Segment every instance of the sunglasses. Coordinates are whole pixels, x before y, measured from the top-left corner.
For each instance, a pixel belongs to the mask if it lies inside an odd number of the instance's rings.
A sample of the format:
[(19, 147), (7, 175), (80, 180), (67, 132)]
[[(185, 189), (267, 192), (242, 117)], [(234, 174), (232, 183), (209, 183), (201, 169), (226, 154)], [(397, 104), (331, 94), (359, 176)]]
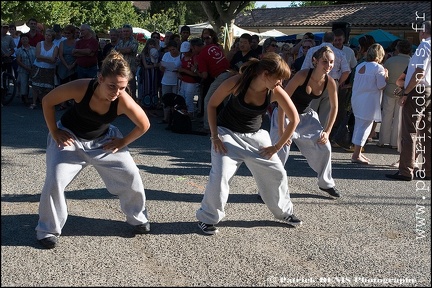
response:
[(272, 44), (269, 46), (275, 47), (275, 48), (280, 46), (276, 45), (278, 44)]
[(303, 49), (307, 49), (311, 48), (311, 46), (302, 46)]

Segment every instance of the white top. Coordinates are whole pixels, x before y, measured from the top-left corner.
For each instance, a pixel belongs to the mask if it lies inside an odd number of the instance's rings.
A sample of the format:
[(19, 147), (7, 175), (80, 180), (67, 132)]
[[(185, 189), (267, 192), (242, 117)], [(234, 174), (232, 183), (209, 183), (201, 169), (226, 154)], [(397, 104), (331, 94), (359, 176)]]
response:
[(416, 68), (421, 68), (424, 72), (424, 77), (420, 80), (419, 84), (424, 85), (424, 87), (431, 87), (431, 70), (430, 72), (431, 64), (431, 39), (430, 37), (426, 39), (423, 39), (417, 48), (411, 59), (409, 63), (405, 80), (404, 88), (406, 88), (410, 80), (413, 75)]
[(161, 84), (166, 85), (177, 85), (178, 78), (177, 75), (177, 70), (181, 65), (181, 60), (180, 55), (176, 57), (172, 57), (170, 52), (166, 52), (163, 56), (160, 65), (166, 67), (161, 80)]
[(351, 69), (353, 69), (357, 64), (357, 60), (355, 55), (354, 50), (347, 46), (343, 45), (343, 49), (342, 50), (346, 57), (347, 62)]
[[(361, 62), (356, 68), (353, 85), (351, 103), (353, 112), (355, 117), (365, 120), (372, 120), (376, 122), (381, 122), (381, 106), (382, 92), (386, 85), (385, 72), (384, 68), (382, 65), (375, 62)], [(365, 68), (364, 74), (359, 72), (364, 66)]]
[[(46, 57), (52, 57), (56, 46), (53, 44), (50, 50), (45, 50), (44, 43), (46, 41), (42, 41), (37, 44), (41, 43), (40, 44), (40, 55)], [(36, 58), (34, 64), (34, 65), (41, 68), (55, 68), (56, 64), (49, 63), (42, 61), (38, 61)]]

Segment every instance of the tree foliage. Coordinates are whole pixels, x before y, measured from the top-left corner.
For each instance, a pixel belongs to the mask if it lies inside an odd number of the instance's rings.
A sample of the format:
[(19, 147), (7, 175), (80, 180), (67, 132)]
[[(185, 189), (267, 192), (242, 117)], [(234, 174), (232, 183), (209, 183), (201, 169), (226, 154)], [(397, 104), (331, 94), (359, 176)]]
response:
[(52, 27), (53, 24), (59, 24), (63, 26), (70, 24), (78, 26), (84, 23), (88, 24), (98, 33), (106, 33), (110, 28), (119, 27), (124, 24), (141, 25), (142, 23), (138, 14), (130, 1), (1, 1), (1, 20), (18, 25), (26, 23), (28, 19), (33, 18), (47, 27)]
[(164, 10), (158, 11), (161, 13), (156, 13), (152, 15), (148, 14), (146, 18), (143, 21), (143, 27), (148, 30), (152, 32), (155, 31), (159, 31), (160, 33), (164, 33), (167, 31), (171, 31), (177, 33), (178, 31), (178, 26), (175, 22), (175, 14), (174, 9), (170, 8), (166, 9), (168, 10)]

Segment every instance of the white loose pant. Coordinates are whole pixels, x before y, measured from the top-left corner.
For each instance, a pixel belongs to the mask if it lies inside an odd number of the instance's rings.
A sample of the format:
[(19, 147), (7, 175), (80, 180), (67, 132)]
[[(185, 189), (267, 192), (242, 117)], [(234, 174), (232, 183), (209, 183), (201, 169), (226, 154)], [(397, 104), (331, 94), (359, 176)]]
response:
[(207, 224), (218, 224), (225, 216), (225, 208), (229, 194), (229, 185), (236, 172), (242, 163), (245, 163), (255, 179), (259, 192), (263, 200), (276, 219), (282, 220), (293, 213), (293, 205), (290, 199), (286, 172), (282, 163), (277, 155), (273, 155), (270, 159), (266, 159), (259, 155), (260, 148), (272, 146), (268, 131), (262, 129), (254, 133), (237, 133), (218, 125), (218, 132), (221, 139), (227, 150), (226, 154), (217, 153), (212, 146), (211, 153), (211, 162), (212, 166), (200, 208), (196, 212), (196, 216), (198, 220)]
[[(51, 236), (60, 236), (68, 215), (66, 199), (64, 193), (65, 188), (86, 166), (93, 165), (101, 177), (110, 193), (119, 197), (121, 209), (126, 216), (126, 222), (132, 225), (148, 223), (145, 207), (145, 193), (143, 183), (138, 169), (126, 146), (114, 154), (101, 148), (112, 137), (124, 138), (116, 126), (111, 125), (106, 135), (91, 141), (74, 137), (74, 145), (59, 148), (49, 132), (47, 139), (46, 164), (46, 178), (41, 194), (39, 208), (39, 220), (36, 228), (38, 240)], [(57, 124), (59, 128), (63, 129), (74, 135), (71, 131), (63, 127), (59, 120)]]
[[(308, 108), (307, 112), (299, 115), (300, 121), (292, 137), (292, 141), (296, 144), (301, 153), (306, 159), (310, 167), (317, 173), (318, 181), (318, 186), (325, 189), (334, 187), (335, 183), (332, 177), (331, 152), (330, 140), (325, 144), (318, 144), (317, 142), (323, 130), (318, 114), (313, 109)], [(273, 111), (271, 119), (270, 132), (272, 143), (277, 143), (279, 139), (277, 118), (278, 112), (277, 106)], [(284, 165), (287, 161), (289, 156), (290, 147), (289, 145), (285, 145), (279, 150), (278, 155)], [(288, 118), (285, 117), (286, 126), (289, 122)]]

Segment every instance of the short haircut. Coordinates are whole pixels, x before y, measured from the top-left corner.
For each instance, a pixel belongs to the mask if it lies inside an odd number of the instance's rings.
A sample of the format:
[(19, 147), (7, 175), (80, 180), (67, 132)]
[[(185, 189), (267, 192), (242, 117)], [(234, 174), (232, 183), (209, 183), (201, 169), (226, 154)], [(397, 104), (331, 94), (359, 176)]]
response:
[(339, 28), (333, 31), (335, 37), (337, 37), (344, 36), (345, 39), (345, 33), (344, 30), (343, 30)]
[(405, 54), (411, 54), (412, 49), (412, 45), (411, 44), (408, 40), (401, 40), (397, 43), (396, 48), (400, 53)]
[(194, 38), (189, 41), (191, 46), (204, 46), (203, 40), (200, 38)]
[(247, 33), (243, 33), (240, 37), (240, 38), (245, 39), (247, 39), (250, 44), (252, 40), (252, 36), (251, 35)]
[(167, 48), (170, 47), (174, 47), (178, 49), (179, 49), (178, 44), (178, 42), (174, 40), (170, 40), (167, 44)]

